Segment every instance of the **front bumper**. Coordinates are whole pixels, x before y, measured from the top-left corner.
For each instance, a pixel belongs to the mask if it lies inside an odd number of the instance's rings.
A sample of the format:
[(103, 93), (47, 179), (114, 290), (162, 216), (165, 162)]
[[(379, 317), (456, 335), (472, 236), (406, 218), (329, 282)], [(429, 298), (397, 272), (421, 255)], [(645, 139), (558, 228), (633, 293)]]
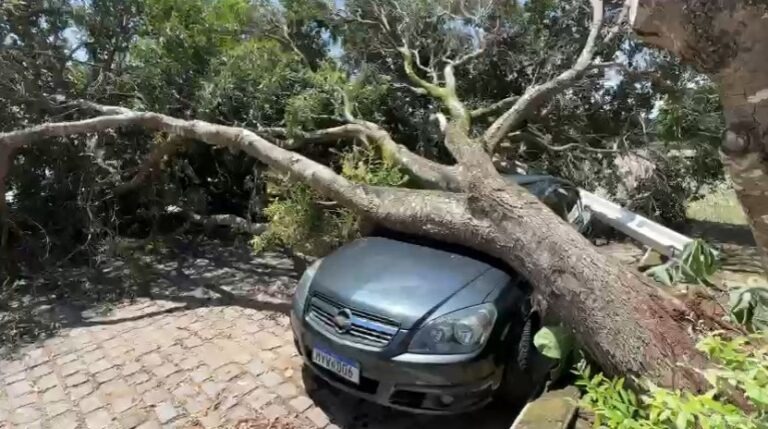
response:
[[(353, 395), (390, 407), (418, 413), (435, 414), (456, 414), (478, 409), (490, 402), (501, 381), (504, 368), (495, 364), (492, 356), (475, 355), (469, 356), (405, 354), (393, 354), (388, 349), (395, 348), (407, 335), (407, 331), (397, 336), (387, 348), (380, 350), (360, 347), (330, 336), (291, 313), (291, 323), (297, 348), (308, 367), (315, 373), (330, 384)], [(360, 384), (354, 384), (313, 363), (311, 359), (311, 350), (317, 346), (360, 363)]]

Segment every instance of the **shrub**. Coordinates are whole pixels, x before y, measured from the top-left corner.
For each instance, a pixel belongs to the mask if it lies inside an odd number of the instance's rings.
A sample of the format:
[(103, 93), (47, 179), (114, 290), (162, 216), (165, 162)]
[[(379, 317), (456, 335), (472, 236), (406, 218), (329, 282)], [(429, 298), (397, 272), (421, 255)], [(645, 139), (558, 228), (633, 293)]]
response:
[[(578, 378), (577, 385), (584, 389), (583, 406), (595, 414), (594, 428), (647, 429), (718, 429), (732, 428), (749, 429), (768, 429), (768, 343), (764, 334), (758, 334), (730, 339), (716, 333), (701, 340), (696, 347), (712, 360), (713, 367), (702, 371), (711, 388), (704, 393), (700, 394), (658, 387), (645, 380), (639, 380), (636, 384), (643, 387), (639, 394), (626, 387), (624, 378), (610, 379), (599, 373), (593, 375), (585, 363), (580, 364), (576, 371)], [(737, 395), (744, 397), (752, 410), (745, 411), (730, 400)]]

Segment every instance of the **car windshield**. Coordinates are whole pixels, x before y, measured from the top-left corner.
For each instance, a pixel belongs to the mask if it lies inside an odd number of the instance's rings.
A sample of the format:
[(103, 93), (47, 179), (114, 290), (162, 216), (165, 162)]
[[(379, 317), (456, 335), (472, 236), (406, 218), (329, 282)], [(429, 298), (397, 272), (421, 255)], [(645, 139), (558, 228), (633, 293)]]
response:
[(404, 233), (379, 226), (377, 226), (365, 236), (370, 237), (380, 237), (431, 248), (460, 255), (466, 257), (483, 262), (503, 271), (511, 271), (511, 269), (501, 260), (469, 247), (445, 242), (413, 234)]

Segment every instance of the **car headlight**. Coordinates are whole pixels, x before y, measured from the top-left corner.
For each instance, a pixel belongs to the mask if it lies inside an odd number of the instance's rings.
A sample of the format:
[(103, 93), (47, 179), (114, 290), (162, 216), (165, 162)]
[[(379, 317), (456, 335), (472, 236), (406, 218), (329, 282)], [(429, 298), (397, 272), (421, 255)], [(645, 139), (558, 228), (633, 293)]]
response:
[(301, 317), (305, 306), (309, 291), (309, 288), (322, 260), (323, 259), (318, 259), (307, 268), (300, 279), (294, 293), (293, 304), (294, 311), (297, 316)]
[(496, 308), (491, 303), (487, 303), (462, 309), (439, 317), (429, 322), (420, 328), (412, 340), (408, 352), (427, 354), (460, 354), (474, 352), (485, 345), (491, 332), (497, 316)]

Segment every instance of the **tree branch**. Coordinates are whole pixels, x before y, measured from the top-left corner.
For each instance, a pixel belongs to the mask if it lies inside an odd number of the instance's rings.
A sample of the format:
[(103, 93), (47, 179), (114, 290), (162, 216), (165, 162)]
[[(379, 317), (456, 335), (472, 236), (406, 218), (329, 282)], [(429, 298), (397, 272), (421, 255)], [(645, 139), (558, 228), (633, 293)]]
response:
[(472, 119), (476, 119), (484, 117), (492, 114), (516, 102), (520, 97), (515, 95), (505, 98), (485, 107), (475, 109), (469, 112)]
[(591, 0), (592, 8), (592, 21), (589, 34), (581, 53), (572, 67), (551, 80), (542, 84), (534, 86), (526, 90), (516, 103), (493, 123), (482, 136), (487, 149), (492, 152), (503, 138), (515, 128), (539, 106), (549, 98), (572, 85), (574, 81), (580, 78), (590, 68), (596, 49), (597, 41), (602, 24), (604, 12), (602, 0)]
[[(349, 207), (353, 207), (362, 212), (375, 211), (378, 201), (367, 190), (366, 186), (351, 183), (329, 168), (296, 153), (277, 147), (251, 131), (240, 128), (214, 124), (197, 120), (187, 121), (156, 113), (129, 111), (121, 114), (104, 116), (72, 122), (48, 123), (22, 130), (5, 133), (0, 133), (0, 144), (6, 153), (15, 149), (47, 138), (99, 132), (110, 129), (123, 128), (135, 126), (154, 131), (162, 131), (185, 138), (199, 140), (214, 146), (225, 147), (231, 150), (241, 150), (265, 163), (280, 172), (289, 174), (307, 183), (320, 193), (332, 198)], [(106, 106), (99, 106), (91, 103), (90, 107), (100, 110), (115, 112), (117, 108)]]
[(420, 77), (413, 68), (413, 58), (412, 51), (406, 46), (398, 47), (398, 51), (403, 55), (405, 73), (413, 83), (424, 90), (430, 96), (442, 102), (448, 111), (453, 120), (460, 124), (463, 129), (468, 130), (470, 125), (470, 117), (463, 103), (460, 101), (456, 92), (456, 82), (454, 72), (453, 63), (450, 62), (444, 67), (445, 87), (430, 83)]
[(205, 216), (194, 213), (188, 213), (189, 218), (194, 222), (201, 224), (206, 227), (221, 226), (229, 228), (236, 232), (248, 234), (257, 235), (264, 233), (267, 228), (267, 224), (257, 223), (252, 223), (245, 219), (235, 215), (227, 214), (221, 214)]
[(359, 138), (378, 145), (386, 156), (392, 159), (407, 171), (418, 178), (424, 187), (433, 189), (458, 190), (458, 184), (456, 168), (431, 161), (414, 153), (402, 145), (394, 141), (389, 133), (376, 124), (366, 121), (356, 120), (355, 123), (314, 131), (301, 131), (289, 133), (285, 128), (271, 128), (257, 131), (257, 133), (265, 132), (271, 136), (287, 138), (286, 142), (281, 147), (292, 150), (296, 150), (307, 144), (320, 143), (345, 139)]

